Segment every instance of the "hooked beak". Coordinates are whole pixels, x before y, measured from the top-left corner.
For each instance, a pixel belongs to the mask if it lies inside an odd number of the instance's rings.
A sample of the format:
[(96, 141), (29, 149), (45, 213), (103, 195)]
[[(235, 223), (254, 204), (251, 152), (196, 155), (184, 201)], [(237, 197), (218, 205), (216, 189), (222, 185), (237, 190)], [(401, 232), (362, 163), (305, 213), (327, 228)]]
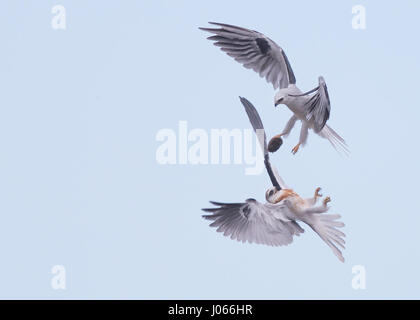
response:
[(281, 105), (281, 103), (283, 99), (284, 98), (281, 98), (275, 102), (275, 107), (277, 107), (280, 103)]

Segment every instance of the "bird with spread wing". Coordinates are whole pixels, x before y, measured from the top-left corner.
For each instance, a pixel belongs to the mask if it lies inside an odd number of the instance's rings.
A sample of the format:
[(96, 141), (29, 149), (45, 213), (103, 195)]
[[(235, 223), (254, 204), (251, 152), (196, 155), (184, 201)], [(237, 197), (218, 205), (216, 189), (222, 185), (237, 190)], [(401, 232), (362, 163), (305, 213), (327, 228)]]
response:
[(349, 152), (347, 145), (343, 138), (330, 127), (326, 123), (330, 116), (331, 106), (326, 84), (324, 79), (321, 75), (318, 80), (318, 86), (304, 94), (296, 85), (296, 79), (288, 59), (283, 49), (263, 34), (253, 30), (226, 24), (209, 22), (219, 28), (199, 28), (215, 35), (207, 37), (223, 51), (247, 68), (252, 69), (272, 84), (275, 90), (279, 89), (274, 98), (274, 105), (284, 104), (293, 112), (293, 116), (288, 121), (283, 131), (271, 139), (268, 145), (268, 151), (275, 152), (281, 144), (281, 137), (287, 137), (298, 119), (302, 124), (298, 143), (292, 150), (293, 155), (306, 143), (308, 136), (308, 130), (311, 129), (320, 136), (327, 139), (336, 150), (348, 154)]
[(213, 222), (209, 226), (216, 227), (217, 231), (238, 241), (276, 246), (288, 245), (292, 242), (294, 236), (298, 236), (305, 230), (298, 224), (298, 220), (310, 226), (332, 250), (339, 260), (345, 262), (339, 247), (344, 248), (344, 233), (337, 229), (345, 225), (337, 219), (342, 217), (337, 214), (325, 214), (330, 208), (327, 204), (332, 200), (328, 197), (324, 198), (321, 205), (317, 205), (317, 201), (321, 197), (320, 188), (316, 189), (313, 197), (304, 199), (291, 189), (287, 187), (275, 168), (270, 162), (265, 132), (262, 122), (255, 107), (246, 99), (241, 97), (240, 99), (246, 111), (253, 128), (257, 135), (259, 142), (264, 154), (264, 163), (273, 186), (267, 190), (265, 196), (267, 202), (263, 204), (253, 199), (248, 199), (242, 203), (230, 203), (210, 202), (217, 207), (201, 209), (208, 213), (202, 217)]

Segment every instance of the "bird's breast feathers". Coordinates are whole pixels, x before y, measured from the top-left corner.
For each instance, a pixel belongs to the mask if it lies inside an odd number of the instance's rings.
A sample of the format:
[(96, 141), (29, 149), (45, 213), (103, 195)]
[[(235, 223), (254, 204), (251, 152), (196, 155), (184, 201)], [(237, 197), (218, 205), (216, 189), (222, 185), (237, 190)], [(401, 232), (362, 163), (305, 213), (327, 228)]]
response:
[(288, 200), (294, 205), (304, 205), (305, 203), (305, 202), (294, 190), (290, 189), (283, 189), (280, 196), (277, 200), (276, 203), (277, 203), (284, 200)]
[(306, 97), (289, 97), (286, 103), (287, 107), (301, 120), (306, 120), (305, 107), (305, 105), (307, 101)]

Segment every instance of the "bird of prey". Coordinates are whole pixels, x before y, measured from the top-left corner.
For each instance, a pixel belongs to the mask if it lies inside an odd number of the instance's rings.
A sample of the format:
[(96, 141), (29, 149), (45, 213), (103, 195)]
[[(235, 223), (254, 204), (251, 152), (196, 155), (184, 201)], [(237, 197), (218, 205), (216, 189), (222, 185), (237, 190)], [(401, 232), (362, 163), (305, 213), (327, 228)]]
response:
[(283, 49), (270, 39), (261, 33), (253, 30), (221, 23), (209, 22), (219, 28), (199, 28), (215, 35), (206, 38), (214, 41), (214, 45), (219, 47), (230, 56), (247, 68), (252, 69), (272, 84), (274, 89), (279, 89), (274, 98), (274, 105), (284, 104), (294, 113), (281, 133), (273, 137), (268, 145), (269, 152), (274, 152), (279, 148), (282, 136), (287, 137), (293, 128), (297, 120), (302, 120), (299, 142), (292, 150), (293, 155), (297, 152), (300, 146), (304, 146), (307, 142), (308, 130), (311, 129), (320, 136), (327, 139), (337, 151), (342, 151), (347, 155), (349, 151), (347, 145), (343, 138), (330, 127), (326, 123), (330, 115), (330, 101), (324, 77), (320, 76), (318, 80), (318, 86), (304, 94), (296, 85), (296, 79), (288, 59)]
[(279, 175), (275, 167), (271, 165), (268, 152), (265, 132), (260, 118), (254, 106), (247, 99), (239, 97), (247, 113), (254, 130), (257, 134), (260, 145), (264, 153), (265, 165), (273, 186), (268, 189), (265, 194), (267, 203), (261, 203), (254, 199), (248, 199), (241, 203), (225, 203), (209, 201), (217, 207), (201, 209), (210, 214), (202, 215), (205, 219), (213, 221), (210, 226), (217, 227), (217, 231), (238, 241), (276, 246), (288, 245), (292, 242), (294, 236), (298, 236), (305, 230), (298, 224), (298, 220), (310, 226), (332, 250), (339, 260), (344, 262), (343, 256), (338, 247), (344, 248), (345, 242), (343, 238), (345, 234), (337, 229), (345, 225), (338, 220), (341, 216), (337, 214), (325, 214), (329, 209), (328, 203), (331, 201), (330, 197), (325, 197), (321, 205), (317, 205), (317, 200), (321, 197), (320, 188), (316, 189), (313, 197), (305, 199), (301, 197), (294, 191), (287, 187)]

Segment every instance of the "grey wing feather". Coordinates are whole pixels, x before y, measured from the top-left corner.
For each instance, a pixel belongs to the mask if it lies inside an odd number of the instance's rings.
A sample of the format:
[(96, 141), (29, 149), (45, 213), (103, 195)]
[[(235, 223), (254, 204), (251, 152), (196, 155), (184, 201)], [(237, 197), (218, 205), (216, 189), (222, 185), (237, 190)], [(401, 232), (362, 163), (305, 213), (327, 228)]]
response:
[(268, 151), (266, 135), (261, 119), (256, 109), (246, 98), (240, 97), (239, 97), (241, 102), (243, 105), (250, 121), (255, 133), (256, 133), (259, 142), (264, 155), (268, 155)]
[(252, 30), (222, 23), (208, 22), (221, 28), (199, 28), (202, 30), (215, 34), (215, 36), (208, 37), (209, 40), (215, 41), (213, 44), (219, 47), (230, 56), (243, 65), (245, 68), (252, 69), (267, 81), (273, 85), (274, 89), (287, 87), (291, 84), (295, 84), (296, 80), (292, 69), (286, 55), (281, 47), (280, 47), (273, 41), (259, 32)]
[(245, 109), (252, 126), (256, 134), (264, 155), (264, 162), (269, 176), (274, 186), (282, 188), (287, 188), (287, 186), (282, 179), (279, 174), (275, 166), (272, 165), (269, 158), (266, 135), (262, 121), (255, 107), (245, 98), (239, 97), (241, 102)]
[(273, 171), (273, 173), (281, 188), (284, 189), (289, 189), (288, 185), (287, 185), (279, 174), (277, 168), (275, 166), (271, 165), (271, 167)]
[(262, 204), (253, 199), (249, 199), (244, 203), (236, 203), (232, 204), (215, 202), (210, 202), (219, 207), (204, 209), (201, 210), (212, 214), (204, 215), (202, 217), (213, 222), (209, 226), (216, 227), (218, 232), (222, 232), (224, 236), (229, 237), (238, 241), (276, 246), (286, 245), (292, 243), (294, 235), (298, 235), (304, 231), (295, 220), (290, 219), (291, 214), (288, 210), (287, 206), (279, 204), (279, 205)]
[(330, 115), (330, 101), (327, 88), (325, 81), (323, 77), (319, 77), (319, 84), (318, 89), (315, 94), (311, 96), (305, 106), (306, 108), (306, 118), (308, 121), (313, 120), (314, 128), (314, 132), (318, 133), (323, 129)]

